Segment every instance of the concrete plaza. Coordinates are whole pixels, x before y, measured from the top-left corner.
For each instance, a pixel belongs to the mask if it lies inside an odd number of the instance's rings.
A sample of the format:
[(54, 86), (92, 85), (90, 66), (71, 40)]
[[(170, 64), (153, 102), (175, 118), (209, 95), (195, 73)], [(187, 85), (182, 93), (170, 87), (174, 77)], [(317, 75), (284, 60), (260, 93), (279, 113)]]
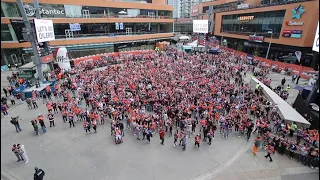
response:
[[(306, 180), (318, 179), (318, 171), (304, 166), (296, 161), (277, 154), (273, 156), (274, 161), (271, 163), (263, 157), (266, 153), (261, 149), (256, 158), (252, 154), (252, 141), (246, 142), (244, 138), (232, 135), (227, 139), (223, 138), (217, 131), (211, 147), (202, 141), (199, 149), (193, 146), (194, 141), (193, 136), (189, 139), (186, 151), (182, 151), (180, 146), (173, 148), (173, 138), (166, 135), (165, 143), (162, 147), (157, 132), (153, 137), (150, 144), (136, 139), (129, 130), (125, 131), (124, 144), (114, 145), (113, 136), (110, 136), (110, 124), (99, 125), (97, 134), (90, 134), (86, 135), (81, 122), (77, 122), (74, 128), (69, 128), (69, 124), (63, 122), (60, 113), (55, 118), (56, 127), (49, 128), (49, 122), (46, 122), (47, 128), (47, 133), (43, 134), (39, 128), (41, 136), (34, 135), (30, 120), (40, 114), (47, 115), (47, 109), (40, 99), (38, 102), (39, 108), (29, 110), (26, 103), (17, 106), (10, 109), (9, 116), (1, 118), (1, 180), (26, 180), (33, 179), (34, 165), (42, 168), (46, 173), (44, 180), (66, 180), (70, 179), (81, 180), (89, 179), (94, 180), (186, 180), (210, 179), (219, 180), (249, 180), (253, 179), (274, 180), (293, 180), (297, 177)], [(30, 161), (27, 165), (22, 162), (16, 162), (16, 157), (11, 151), (12, 144), (24, 144)], [(10, 122), (10, 116), (20, 115), (21, 119), (20, 124), (23, 131), (17, 134), (14, 127)], [(279, 85), (283, 75), (271, 74), (270, 77), (273, 81), (272, 86)], [(298, 92), (291, 90), (288, 102), (293, 101)], [(305, 84), (302, 78), (299, 84)], [(248, 82), (251, 74), (247, 74)], [(291, 81), (289, 76), (287, 82)]]

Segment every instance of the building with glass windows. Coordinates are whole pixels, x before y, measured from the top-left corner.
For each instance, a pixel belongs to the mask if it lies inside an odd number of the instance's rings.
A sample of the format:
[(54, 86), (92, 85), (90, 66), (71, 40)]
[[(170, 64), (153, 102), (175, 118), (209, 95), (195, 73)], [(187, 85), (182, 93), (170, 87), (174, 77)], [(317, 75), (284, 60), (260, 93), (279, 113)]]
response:
[[(153, 49), (156, 41), (169, 40), (173, 35), (173, 17), (172, 19), (173, 10), (172, 6), (168, 5), (166, 0), (70, 0), (66, 1), (62, 0), (39, 0), (41, 18), (52, 19), (54, 24), (55, 40), (48, 43), (53, 50), (61, 45), (67, 47), (70, 57), (75, 58), (90, 55), (114, 51), (114, 44), (125, 43), (131, 45), (121, 46), (120, 51), (124, 51), (140, 49)], [(22, 17), (17, 4), (15, 0), (1, 0), (1, 64), (10, 63), (19, 63), (23, 64), (29, 61), (32, 54), (31, 43), (21, 41), (22, 37), (21, 30), (23, 26), (21, 23)], [(35, 18), (35, 11), (33, 6), (33, 0), (23, 0), (27, 15), (31, 19)], [(72, 29), (76, 26), (79, 29)]]
[(213, 19), (214, 25), (212, 35), (223, 42), (222, 44), (234, 49), (248, 53), (258, 55), (265, 58), (270, 41), (271, 46), (268, 58), (282, 61), (284, 56), (293, 55), (295, 51), (302, 51), (302, 63), (305, 65), (310, 65), (312, 57), (312, 49), (313, 41), (319, 18), (319, 0), (244, 0), (215, 0), (217, 1), (204, 2), (199, 4), (196, 11), (192, 15), (192, 19), (208, 19), (209, 7), (212, 6)]

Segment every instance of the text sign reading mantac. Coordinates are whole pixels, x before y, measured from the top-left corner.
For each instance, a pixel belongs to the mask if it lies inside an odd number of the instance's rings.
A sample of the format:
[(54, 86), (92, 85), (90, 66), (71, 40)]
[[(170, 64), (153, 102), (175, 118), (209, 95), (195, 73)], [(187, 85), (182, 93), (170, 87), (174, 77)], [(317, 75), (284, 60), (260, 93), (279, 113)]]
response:
[(34, 19), (34, 23), (36, 32), (37, 40), (39, 42), (46, 42), (50, 41), (55, 40), (55, 36), (54, 31), (53, 22), (54, 21), (50, 20)]

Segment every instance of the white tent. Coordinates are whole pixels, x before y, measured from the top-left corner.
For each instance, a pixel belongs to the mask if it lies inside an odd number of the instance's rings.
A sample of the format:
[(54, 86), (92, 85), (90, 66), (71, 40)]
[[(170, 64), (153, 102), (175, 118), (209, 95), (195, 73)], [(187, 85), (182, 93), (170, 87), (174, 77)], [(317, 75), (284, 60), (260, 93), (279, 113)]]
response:
[(189, 40), (191, 38), (187, 36), (180, 36), (179, 39), (182, 40)]
[(200, 48), (204, 48), (206, 46), (201, 45), (197, 45), (198, 43), (198, 41), (196, 40), (191, 43), (188, 43), (187, 46), (196, 47)]

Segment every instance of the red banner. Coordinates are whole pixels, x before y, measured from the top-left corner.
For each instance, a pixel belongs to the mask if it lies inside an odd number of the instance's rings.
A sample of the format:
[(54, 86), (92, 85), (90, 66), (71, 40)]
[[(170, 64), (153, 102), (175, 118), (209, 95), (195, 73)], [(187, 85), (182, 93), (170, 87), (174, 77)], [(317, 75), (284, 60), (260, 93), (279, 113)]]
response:
[(42, 64), (45, 64), (53, 61), (54, 59), (53, 54), (51, 54), (41, 57)]

